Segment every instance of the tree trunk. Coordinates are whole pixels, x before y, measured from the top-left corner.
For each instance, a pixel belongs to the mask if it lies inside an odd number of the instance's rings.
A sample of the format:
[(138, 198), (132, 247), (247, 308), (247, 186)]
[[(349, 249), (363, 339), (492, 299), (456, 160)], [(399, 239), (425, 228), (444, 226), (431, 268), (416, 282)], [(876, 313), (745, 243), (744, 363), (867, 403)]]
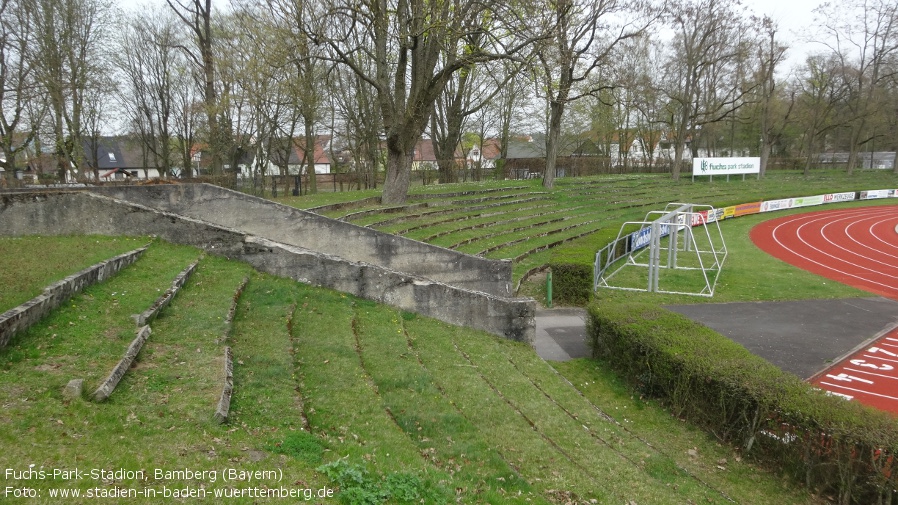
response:
[(406, 149), (394, 142), (388, 142), (386, 175), (382, 195), (382, 204), (389, 205), (401, 205), (405, 204), (410, 183), (410, 175), (413, 149)]
[(561, 122), (564, 109), (564, 103), (560, 101), (554, 101), (550, 103), (550, 112), (549, 131), (546, 140), (546, 165), (542, 183), (543, 187), (550, 189), (554, 187), (554, 182), (557, 162), (558, 150), (558, 141), (560, 134)]
[(771, 146), (768, 140), (766, 135), (763, 135), (762, 143), (760, 153), (760, 164), (759, 177), (764, 177), (770, 156), (771, 150)]
[(671, 168), (672, 178), (675, 182), (680, 179), (681, 166), (683, 159), (684, 146), (682, 142), (678, 140), (675, 145), (674, 154), (674, 158), (673, 163)]
[(304, 156), (306, 161), (308, 181), (307, 182), (307, 193), (312, 194), (317, 194), (317, 178), (315, 170), (315, 157), (316, 139), (313, 130), (313, 123), (310, 117), (306, 116), (304, 123), (305, 133), (305, 151)]

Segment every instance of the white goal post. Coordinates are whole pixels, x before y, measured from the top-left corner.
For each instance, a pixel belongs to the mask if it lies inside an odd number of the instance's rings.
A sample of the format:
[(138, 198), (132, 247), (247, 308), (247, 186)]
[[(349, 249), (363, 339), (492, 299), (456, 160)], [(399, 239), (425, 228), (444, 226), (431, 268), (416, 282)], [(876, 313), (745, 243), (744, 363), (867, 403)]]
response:
[[(616, 239), (596, 254), (594, 266), (594, 290), (604, 288), (704, 296), (712, 296), (727, 253), (725, 242), (718, 221), (718, 212), (710, 205), (683, 203), (670, 203), (663, 210), (649, 212), (643, 221), (626, 222), (622, 226)], [(640, 269), (634, 274), (632, 269)]]

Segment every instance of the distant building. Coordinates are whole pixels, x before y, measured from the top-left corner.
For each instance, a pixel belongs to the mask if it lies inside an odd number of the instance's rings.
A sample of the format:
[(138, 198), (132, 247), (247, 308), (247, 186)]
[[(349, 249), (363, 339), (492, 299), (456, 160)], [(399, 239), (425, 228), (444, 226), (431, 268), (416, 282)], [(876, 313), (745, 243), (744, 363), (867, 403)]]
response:
[[(862, 152), (858, 153), (858, 158), (861, 163), (862, 168), (885, 169), (894, 169), (895, 157), (895, 151), (889, 152), (878, 151), (880, 152)], [(819, 155), (819, 162), (825, 166), (839, 166), (843, 167), (847, 166), (849, 156), (849, 152), (831, 152), (827, 153), (823, 153)]]
[(102, 182), (114, 181), (156, 179), (160, 178), (160, 173), (153, 156), (145, 155), (138, 141), (127, 137), (113, 136), (106, 136), (90, 139), (83, 139), (82, 144), (84, 155), (84, 165), (76, 168), (75, 176), (89, 180), (98, 180)]
[[(286, 169), (286, 175), (297, 175), (305, 173), (307, 165), (305, 155), (305, 137), (296, 137), (292, 139), (273, 140), (271, 149), (268, 155), (267, 175), (281, 174)], [(313, 153), (314, 173), (319, 174), (331, 174), (332, 163), (329, 155), (332, 139), (331, 135), (319, 135), (315, 137)], [(250, 176), (249, 171), (244, 169), (240, 172), (244, 176)]]

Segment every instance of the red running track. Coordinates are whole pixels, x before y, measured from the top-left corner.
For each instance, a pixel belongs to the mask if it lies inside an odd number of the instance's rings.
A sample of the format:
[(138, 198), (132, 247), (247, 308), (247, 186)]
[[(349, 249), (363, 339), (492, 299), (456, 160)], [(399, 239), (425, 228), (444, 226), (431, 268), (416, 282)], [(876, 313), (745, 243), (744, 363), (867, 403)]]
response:
[[(761, 223), (751, 230), (750, 235), (753, 242), (764, 251), (786, 262), (814, 273), (894, 300), (898, 300), (898, 205), (823, 211), (782, 217)], [(811, 379), (810, 382), (830, 392), (880, 409), (898, 414), (898, 328), (889, 332)]]

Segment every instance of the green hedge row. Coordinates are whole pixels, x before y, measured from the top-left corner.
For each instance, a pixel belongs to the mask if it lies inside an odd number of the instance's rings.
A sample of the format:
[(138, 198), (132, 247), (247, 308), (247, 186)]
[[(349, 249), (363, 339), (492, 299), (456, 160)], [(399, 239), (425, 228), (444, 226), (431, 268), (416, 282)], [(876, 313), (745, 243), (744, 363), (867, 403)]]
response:
[(560, 305), (584, 306), (592, 299), (593, 289), (593, 264), (596, 251), (603, 245), (615, 239), (617, 235), (617, 230), (603, 229), (596, 233), (571, 242), (564, 247), (554, 249), (547, 263), (553, 275), (553, 303)]
[(898, 420), (889, 414), (828, 394), (750, 353), (743, 347), (702, 325), (663, 308), (646, 304), (594, 304), (590, 306), (587, 327), (596, 357), (603, 358), (645, 394), (661, 399), (675, 415), (692, 422), (768, 466), (782, 470), (818, 492), (837, 496), (841, 504), (898, 504), (898, 464), (892, 459), (898, 449)]

